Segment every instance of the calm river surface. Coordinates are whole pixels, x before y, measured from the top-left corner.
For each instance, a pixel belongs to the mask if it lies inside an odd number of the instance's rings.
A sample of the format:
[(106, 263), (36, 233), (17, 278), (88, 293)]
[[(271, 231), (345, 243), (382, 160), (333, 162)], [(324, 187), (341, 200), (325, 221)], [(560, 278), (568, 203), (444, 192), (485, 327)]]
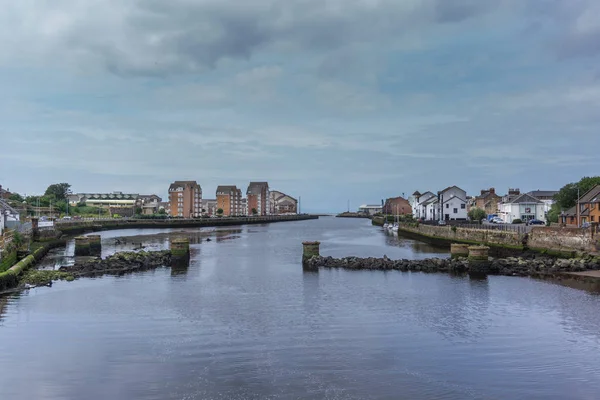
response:
[[(426, 258), (440, 253), (424, 244), (388, 236), (365, 220), (323, 218), (319, 220), (233, 228), (176, 231), (112, 231), (103, 233), (104, 254), (140, 244), (156, 249), (168, 245), (168, 235), (190, 235), (194, 238), (190, 268), (176, 271), (166, 268), (134, 274), (55, 283), (52, 288), (38, 288), (17, 296), (0, 298), (0, 399), (411, 399), (600, 399), (600, 297), (586, 292), (525, 278), (496, 277), (480, 280), (437, 274), (367, 271), (321, 270), (317, 273), (303, 272), (300, 263), (303, 240), (320, 240), (322, 255), (388, 256), (392, 258)], [(68, 262), (73, 250), (69, 245), (65, 255), (57, 253), (44, 262), (45, 269)], [(137, 235), (124, 244), (115, 244), (115, 238)]]

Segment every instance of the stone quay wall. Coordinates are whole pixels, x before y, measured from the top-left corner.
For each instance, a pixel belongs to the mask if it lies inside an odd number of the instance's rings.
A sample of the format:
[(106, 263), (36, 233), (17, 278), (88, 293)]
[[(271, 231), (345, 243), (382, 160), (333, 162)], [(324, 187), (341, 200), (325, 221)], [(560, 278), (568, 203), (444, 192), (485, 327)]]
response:
[(547, 249), (565, 252), (586, 252), (591, 253), (600, 252), (600, 235), (589, 229), (571, 228), (561, 227), (536, 227), (531, 230), (528, 237), (528, 246), (532, 249)]
[(398, 231), (419, 240), (429, 241), (438, 244), (462, 243), (487, 245), (493, 248), (504, 248), (523, 251), (529, 249), (544, 252), (549, 252), (565, 256), (577, 256), (583, 253), (600, 254), (600, 236), (589, 229), (582, 229), (551, 227), (535, 227), (528, 233), (522, 233), (508, 230), (476, 229), (464, 227), (440, 226), (417, 224), (401, 224)]
[(490, 230), (448, 226), (437, 226), (418, 224), (400, 224), (399, 232), (412, 233), (427, 238), (434, 239), (438, 239), (442, 242), (455, 243), (480, 244), (503, 246), (518, 249), (523, 249), (523, 245), (524, 235), (514, 231), (510, 231)]

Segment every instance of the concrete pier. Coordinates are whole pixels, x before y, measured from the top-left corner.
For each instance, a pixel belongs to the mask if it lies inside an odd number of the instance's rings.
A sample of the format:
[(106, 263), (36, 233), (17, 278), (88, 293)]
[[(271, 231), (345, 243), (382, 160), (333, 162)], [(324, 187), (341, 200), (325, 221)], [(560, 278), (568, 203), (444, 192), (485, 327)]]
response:
[(75, 238), (75, 255), (76, 257), (81, 256), (90, 256), (91, 252), (90, 251), (90, 242), (87, 236), (79, 236)]
[(453, 243), (451, 245), (451, 258), (458, 258), (465, 257), (465, 258), (469, 256), (469, 245), (467, 244)]
[(469, 246), (468, 249), (469, 253), (468, 258), (470, 268), (469, 269), (470, 273), (472, 274), (481, 276), (481, 274), (485, 274), (489, 272), (491, 265), (489, 258), (489, 247), (485, 246)]
[(172, 259), (181, 260), (189, 259), (189, 239), (185, 238), (177, 238), (171, 240), (171, 249)]
[(302, 243), (303, 245), (303, 254), (302, 258), (303, 264), (307, 262), (311, 257), (316, 256), (320, 256), (320, 242), (316, 241), (308, 241)]
[(102, 246), (101, 245), (101, 236), (99, 235), (89, 235), (88, 237), (87, 235), (89, 246), (90, 255), (99, 256), (101, 255)]

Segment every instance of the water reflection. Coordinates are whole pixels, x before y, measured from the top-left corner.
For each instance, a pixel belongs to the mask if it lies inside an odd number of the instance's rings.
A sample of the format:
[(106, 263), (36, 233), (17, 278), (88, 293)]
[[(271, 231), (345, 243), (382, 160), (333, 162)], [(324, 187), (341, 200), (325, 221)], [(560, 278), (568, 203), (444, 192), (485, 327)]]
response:
[[(596, 357), (600, 351), (600, 297), (535, 280), (512, 277), (476, 277), (389, 271), (301, 270), (302, 240), (320, 240), (323, 255), (389, 256), (396, 258), (422, 258), (440, 254), (419, 251), (420, 247), (384, 235), (365, 221), (331, 219), (224, 230), (218, 236), (229, 239), (216, 242), (218, 230), (190, 231), (190, 236), (199, 235), (203, 239), (190, 247), (190, 266), (179, 274), (162, 268), (127, 276), (56, 283), (53, 288), (37, 288), (0, 306), (0, 365), (11, 365), (0, 372), (0, 398), (57, 400), (65, 398), (224, 399), (278, 399), (299, 398), (322, 399), (593, 399), (600, 393), (600, 366)], [(175, 229), (171, 232), (121, 231), (103, 238), (114, 249), (114, 238), (130, 235), (151, 236), (144, 243), (167, 247), (169, 235), (188, 234)]]

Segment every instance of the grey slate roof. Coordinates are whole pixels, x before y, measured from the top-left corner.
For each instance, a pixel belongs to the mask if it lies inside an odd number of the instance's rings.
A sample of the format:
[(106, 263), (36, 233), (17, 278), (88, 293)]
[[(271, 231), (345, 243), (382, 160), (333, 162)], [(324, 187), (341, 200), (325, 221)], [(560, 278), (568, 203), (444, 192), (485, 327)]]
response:
[(596, 185), (596, 186), (584, 194), (580, 199), (580, 203), (591, 203), (600, 202), (600, 185)]
[(556, 193), (557, 195), (558, 191), (550, 191), (538, 190), (534, 190), (536, 191), (531, 191), (527, 193), (527, 194), (537, 198), (546, 197), (553, 197)]
[(536, 204), (543, 203), (542, 201), (528, 194), (522, 194), (517, 197), (511, 200), (510, 203), (534, 203)]

